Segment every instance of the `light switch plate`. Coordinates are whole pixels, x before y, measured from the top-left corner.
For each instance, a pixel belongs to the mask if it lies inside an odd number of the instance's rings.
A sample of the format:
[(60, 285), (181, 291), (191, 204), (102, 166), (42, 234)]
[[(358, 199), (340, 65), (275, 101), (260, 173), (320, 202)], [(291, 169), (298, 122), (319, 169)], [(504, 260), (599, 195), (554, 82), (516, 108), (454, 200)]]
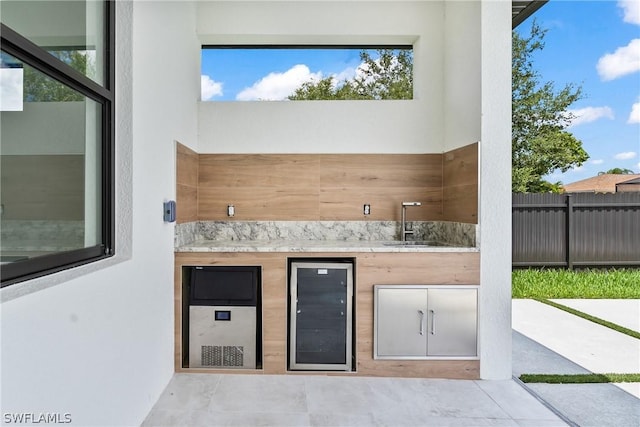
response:
[(176, 202), (174, 201), (168, 201), (163, 203), (164, 212), (163, 217), (165, 222), (175, 222), (176, 218)]

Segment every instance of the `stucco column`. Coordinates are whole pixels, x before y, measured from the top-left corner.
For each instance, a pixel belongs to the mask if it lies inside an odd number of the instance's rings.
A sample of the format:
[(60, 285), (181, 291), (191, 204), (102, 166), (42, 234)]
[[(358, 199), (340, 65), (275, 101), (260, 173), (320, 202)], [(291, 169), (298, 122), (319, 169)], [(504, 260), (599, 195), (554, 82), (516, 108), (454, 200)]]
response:
[(483, 0), (481, 4), (481, 105), (480, 194), (479, 205), (481, 261), (480, 326), (480, 355), (481, 359), (480, 374), (482, 379), (507, 379), (512, 377), (511, 300), (511, 1), (501, 0)]

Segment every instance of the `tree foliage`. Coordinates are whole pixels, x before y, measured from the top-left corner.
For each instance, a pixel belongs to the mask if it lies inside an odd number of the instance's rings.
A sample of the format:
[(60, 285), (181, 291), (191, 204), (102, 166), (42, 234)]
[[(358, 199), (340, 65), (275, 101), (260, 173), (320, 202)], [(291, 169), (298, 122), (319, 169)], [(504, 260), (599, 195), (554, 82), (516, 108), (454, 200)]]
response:
[(598, 175), (611, 174), (624, 174), (622, 175), (634, 174), (634, 171), (629, 169), (616, 167), (608, 170), (599, 172)]
[[(67, 86), (59, 82), (30, 66), (25, 66), (24, 71), (24, 101), (29, 102), (60, 102), (81, 101), (85, 99), (83, 95)], [(50, 53), (76, 70), (84, 74), (92, 75), (93, 66), (87, 54), (76, 50), (61, 50), (59, 51), (51, 51)]]
[(583, 96), (581, 87), (569, 84), (556, 93), (553, 82), (540, 83), (540, 75), (533, 67), (532, 55), (545, 47), (543, 41), (546, 31), (534, 22), (528, 37), (522, 37), (513, 31), (512, 49), (512, 192), (541, 192), (556, 191), (560, 183), (551, 184), (541, 178), (557, 169), (564, 172), (573, 167), (582, 165), (589, 157), (578, 139), (566, 130), (574, 116), (567, 112), (568, 107)]
[(366, 49), (360, 52), (361, 65), (359, 66), (353, 79), (337, 82), (334, 76), (329, 76), (317, 81), (310, 81), (303, 83), (288, 99), (293, 100), (366, 100), (413, 99), (413, 59), (411, 50), (405, 49), (376, 49), (376, 59)]

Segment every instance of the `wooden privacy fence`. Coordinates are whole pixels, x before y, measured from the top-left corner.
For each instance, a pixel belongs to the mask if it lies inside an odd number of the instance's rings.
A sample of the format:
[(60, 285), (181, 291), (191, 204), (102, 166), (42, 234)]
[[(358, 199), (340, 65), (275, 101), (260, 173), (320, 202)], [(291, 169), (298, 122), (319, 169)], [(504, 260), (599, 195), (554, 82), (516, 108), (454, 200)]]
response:
[(561, 194), (529, 194), (513, 193), (512, 198), (512, 267), (542, 266), (571, 268), (579, 266), (640, 266), (640, 191), (610, 194), (577, 193)]

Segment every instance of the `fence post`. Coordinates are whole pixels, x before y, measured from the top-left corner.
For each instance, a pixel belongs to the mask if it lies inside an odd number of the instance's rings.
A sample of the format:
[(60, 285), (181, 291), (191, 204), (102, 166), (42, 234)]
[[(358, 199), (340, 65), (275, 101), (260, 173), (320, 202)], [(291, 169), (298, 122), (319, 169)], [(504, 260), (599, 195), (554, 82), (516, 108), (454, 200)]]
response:
[(567, 214), (567, 230), (566, 235), (567, 239), (566, 243), (567, 259), (567, 267), (569, 270), (573, 270), (574, 255), (572, 245), (574, 234), (573, 219), (574, 211), (574, 207), (573, 198), (571, 194), (566, 194)]

